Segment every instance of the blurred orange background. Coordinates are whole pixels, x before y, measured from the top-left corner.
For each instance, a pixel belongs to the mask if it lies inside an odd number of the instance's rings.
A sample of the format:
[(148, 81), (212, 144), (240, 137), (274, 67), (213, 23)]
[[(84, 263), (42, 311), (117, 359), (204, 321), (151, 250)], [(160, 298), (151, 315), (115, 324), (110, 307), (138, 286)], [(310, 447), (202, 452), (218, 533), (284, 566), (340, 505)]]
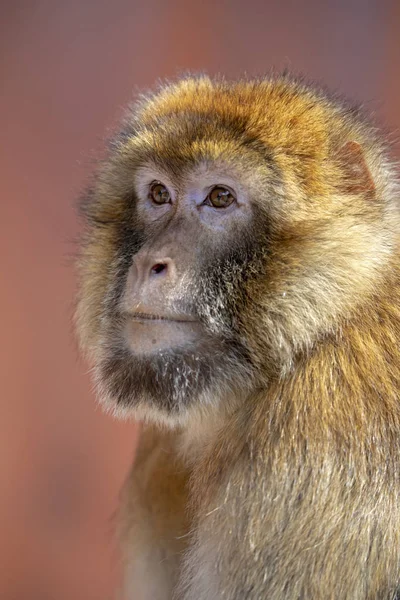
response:
[(113, 520), (118, 491), (134, 454), (136, 431), (135, 424), (117, 422), (102, 414), (92, 396), (87, 366), (78, 360), (71, 324), (75, 277), (71, 263), (78, 227), (74, 206), (103, 144), (130, 99), (161, 77), (173, 77), (186, 70), (232, 75), (265, 73), (272, 67), (288, 67), (362, 102), (396, 133), (400, 123), (400, 4), (398, 0), (321, 0), (299, 2), (256, 0), (211, 1), (157, 0), (136, 1), (72, 0), (3, 0), (0, 9), (0, 57), (1, 185), (0, 254), (2, 281), (0, 300), (1, 327), (0, 514), (0, 599), (5, 600), (112, 600), (118, 576), (116, 552), (112, 542)]

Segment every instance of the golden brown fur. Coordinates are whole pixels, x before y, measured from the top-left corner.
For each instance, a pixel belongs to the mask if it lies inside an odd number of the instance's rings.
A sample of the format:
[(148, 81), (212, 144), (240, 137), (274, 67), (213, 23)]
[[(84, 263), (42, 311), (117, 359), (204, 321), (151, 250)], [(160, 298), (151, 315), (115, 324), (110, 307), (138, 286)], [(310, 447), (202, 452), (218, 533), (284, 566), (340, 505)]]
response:
[(400, 586), (400, 286), (398, 193), (394, 173), (382, 144), (357, 111), (302, 83), (287, 77), (229, 83), (202, 78), (187, 78), (145, 99), (127, 117), (122, 133), (117, 136), (84, 205), (88, 227), (81, 257), (81, 285), (76, 319), (82, 345), (95, 363), (109, 350), (101, 325), (105, 302), (111, 298), (110, 286), (121, 268), (120, 225), (127, 218), (126, 198), (134, 171), (151, 160), (177, 174), (198, 162), (230, 168), (255, 197), (260, 186), (269, 191), (256, 201), (259, 218), (268, 221), (268, 231), (256, 233), (265, 245), (263, 278), (249, 271), (244, 300), (236, 300), (238, 320), (257, 374), (240, 395), (221, 393), (218, 400), (192, 406), (175, 418), (159, 414), (142, 403), (134, 414), (159, 426), (147, 425), (139, 456), (125, 489), (123, 525), (127, 564), (127, 598), (135, 600), (187, 600), (392, 600)]

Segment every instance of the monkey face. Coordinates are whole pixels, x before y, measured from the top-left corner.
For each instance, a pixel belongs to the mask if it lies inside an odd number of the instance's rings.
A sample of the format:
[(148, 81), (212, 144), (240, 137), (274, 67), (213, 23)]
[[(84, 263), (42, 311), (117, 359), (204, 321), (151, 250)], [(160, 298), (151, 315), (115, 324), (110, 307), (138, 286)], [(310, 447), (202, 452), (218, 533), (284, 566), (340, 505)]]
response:
[(249, 193), (237, 178), (202, 162), (177, 177), (154, 164), (146, 164), (136, 170), (133, 179), (133, 192), (123, 227), (119, 227), (114, 249), (117, 266), (107, 284), (103, 299), (96, 363), (96, 373), (102, 396), (123, 412), (132, 411), (136, 416), (152, 414), (184, 418), (191, 405), (206, 404), (250, 387), (254, 370), (241, 321), (249, 274), (262, 269), (260, 246), (256, 244), (255, 216)]

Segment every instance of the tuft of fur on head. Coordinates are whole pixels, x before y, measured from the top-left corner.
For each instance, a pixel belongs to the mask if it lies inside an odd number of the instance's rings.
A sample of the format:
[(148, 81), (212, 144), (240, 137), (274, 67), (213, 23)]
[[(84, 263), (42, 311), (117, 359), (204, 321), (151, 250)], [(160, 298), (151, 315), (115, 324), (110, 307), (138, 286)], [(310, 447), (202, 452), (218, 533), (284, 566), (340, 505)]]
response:
[[(94, 363), (99, 394), (110, 401), (116, 397), (125, 398), (114, 410), (120, 415), (130, 411), (128, 398), (135, 395), (135, 378), (143, 379), (143, 397), (136, 397), (136, 415), (162, 414), (164, 419), (183, 420), (189, 402), (203, 403), (226, 396), (231, 388), (248, 389), (265, 378), (290, 371), (301, 352), (309, 352), (317, 340), (340, 330), (342, 324), (352, 319), (378, 288), (393, 254), (399, 223), (395, 197), (398, 192), (393, 168), (372, 127), (363, 120), (360, 112), (288, 75), (232, 82), (202, 76), (185, 78), (141, 99), (127, 114), (121, 130), (111, 143), (107, 159), (101, 164), (91, 190), (81, 204), (86, 226), (80, 261), (80, 288), (75, 321), (82, 348)], [(136, 170), (152, 163), (178, 178), (196, 166), (220, 164), (235, 171), (238, 178), (250, 191), (254, 214), (252, 231), (244, 234), (246, 250), (238, 254), (225, 247), (219, 261), (199, 266), (198, 274), (186, 283), (194, 310), (215, 342), (216, 352), (212, 357), (186, 352), (184, 359), (176, 352), (157, 355), (150, 366), (153, 371), (152, 385), (145, 373), (148, 363), (131, 368), (132, 358), (119, 340), (118, 304), (132, 257), (148, 239), (149, 233), (143, 229), (136, 207), (133, 183)], [(170, 392), (160, 413), (160, 397), (167, 388)], [(362, 158), (352, 156), (360, 147)], [(366, 185), (367, 172), (374, 185)]]

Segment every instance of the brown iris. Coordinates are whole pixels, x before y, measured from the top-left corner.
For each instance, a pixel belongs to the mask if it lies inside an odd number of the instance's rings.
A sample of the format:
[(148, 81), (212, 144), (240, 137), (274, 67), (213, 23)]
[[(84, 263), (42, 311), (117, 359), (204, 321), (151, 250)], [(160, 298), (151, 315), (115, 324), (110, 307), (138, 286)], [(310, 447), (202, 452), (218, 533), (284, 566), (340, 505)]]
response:
[(232, 204), (235, 200), (235, 198), (230, 190), (222, 186), (217, 186), (212, 189), (207, 198), (207, 203), (216, 208), (226, 208)]
[(171, 198), (168, 190), (162, 183), (156, 182), (151, 185), (150, 189), (149, 198), (156, 204), (160, 205), (164, 204), (169, 203)]

